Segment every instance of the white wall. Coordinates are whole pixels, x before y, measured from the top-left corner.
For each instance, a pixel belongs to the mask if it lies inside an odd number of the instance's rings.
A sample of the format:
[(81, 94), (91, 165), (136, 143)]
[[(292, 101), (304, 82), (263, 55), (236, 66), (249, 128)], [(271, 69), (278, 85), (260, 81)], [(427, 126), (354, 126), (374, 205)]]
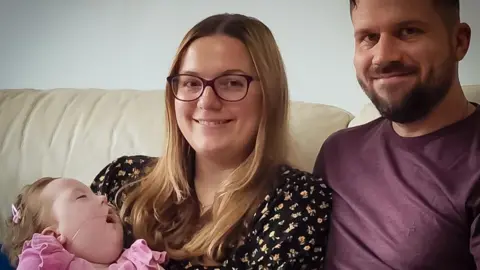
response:
[[(306, 0), (294, 2), (290, 0), (197, 1), (191, 0), (150, 0), (136, 1), (114, 0), (41, 0), (0, 0), (0, 88), (34, 88), (45, 89), (62, 87), (81, 88), (103, 88), (164, 89), (165, 78), (177, 45), (187, 30), (204, 17), (221, 12), (234, 12), (254, 16), (265, 22), (275, 34), (286, 63), (292, 99), (335, 105), (356, 113), (367, 100), (357, 84), (352, 64), (353, 47), (352, 30), (350, 22), (348, 0)], [(480, 0), (463, 0), (462, 5), (462, 16), (473, 28), (472, 46), (467, 58), (461, 63), (461, 80), (463, 84), (480, 84), (479, 70), (480, 66)]]

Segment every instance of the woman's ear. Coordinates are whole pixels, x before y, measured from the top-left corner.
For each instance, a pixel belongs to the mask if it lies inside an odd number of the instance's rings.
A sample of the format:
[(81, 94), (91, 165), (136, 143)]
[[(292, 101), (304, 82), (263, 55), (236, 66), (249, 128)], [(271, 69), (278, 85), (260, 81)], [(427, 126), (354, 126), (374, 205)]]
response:
[(54, 236), (63, 246), (66, 242), (66, 237), (58, 231), (59, 230), (51, 226), (50, 226), (46, 228), (40, 233), (43, 235), (49, 235)]

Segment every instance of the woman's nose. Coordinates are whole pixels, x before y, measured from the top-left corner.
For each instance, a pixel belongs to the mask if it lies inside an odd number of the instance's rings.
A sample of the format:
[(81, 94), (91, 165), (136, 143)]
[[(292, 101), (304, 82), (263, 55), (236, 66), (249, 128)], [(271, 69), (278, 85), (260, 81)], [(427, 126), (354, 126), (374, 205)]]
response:
[(204, 90), (203, 94), (199, 97), (197, 104), (198, 107), (205, 110), (217, 110), (221, 108), (222, 104), (221, 100), (219, 98), (214, 91), (212, 87), (208, 86), (204, 89)]

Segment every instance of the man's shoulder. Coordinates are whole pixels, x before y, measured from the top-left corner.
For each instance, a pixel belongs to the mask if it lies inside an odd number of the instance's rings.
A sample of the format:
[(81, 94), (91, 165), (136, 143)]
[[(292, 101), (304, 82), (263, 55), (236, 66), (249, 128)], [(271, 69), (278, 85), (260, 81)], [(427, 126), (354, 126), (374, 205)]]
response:
[(377, 119), (361, 125), (340, 130), (330, 135), (322, 145), (317, 157), (313, 170), (313, 174), (317, 176), (325, 177), (327, 168), (326, 161), (331, 165), (336, 164), (341, 160), (343, 161), (351, 157), (357, 158), (361, 154), (363, 146), (366, 144), (378, 145), (378, 141), (382, 135), (388, 121), (383, 118), (377, 118)]
[(383, 118), (378, 118), (371, 121), (360, 125), (339, 130), (330, 135), (324, 143), (324, 145), (349, 144), (357, 144), (362, 142), (366, 138), (370, 138), (380, 128), (384, 125), (387, 120)]

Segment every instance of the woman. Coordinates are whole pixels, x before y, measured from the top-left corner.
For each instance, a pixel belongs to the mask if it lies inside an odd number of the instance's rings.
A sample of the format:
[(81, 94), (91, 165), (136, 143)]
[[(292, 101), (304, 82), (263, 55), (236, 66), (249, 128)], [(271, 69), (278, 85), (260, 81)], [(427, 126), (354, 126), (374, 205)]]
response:
[(136, 238), (144, 238), (153, 249), (168, 251), (170, 261), (166, 269), (322, 269), (330, 208), (331, 193), (321, 179), (317, 179), (308, 173), (296, 170), (287, 165), (288, 93), (287, 81), (282, 58), (271, 31), (257, 19), (235, 14), (222, 14), (209, 17), (194, 26), (185, 36), (174, 59), (166, 87), (167, 127), (166, 151), (162, 158), (138, 156), (120, 158), (103, 169), (95, 179), (92, 188), (95, 192), (107, 195), (110, 202), (120, 208), (127, 232), (127, 246)]

